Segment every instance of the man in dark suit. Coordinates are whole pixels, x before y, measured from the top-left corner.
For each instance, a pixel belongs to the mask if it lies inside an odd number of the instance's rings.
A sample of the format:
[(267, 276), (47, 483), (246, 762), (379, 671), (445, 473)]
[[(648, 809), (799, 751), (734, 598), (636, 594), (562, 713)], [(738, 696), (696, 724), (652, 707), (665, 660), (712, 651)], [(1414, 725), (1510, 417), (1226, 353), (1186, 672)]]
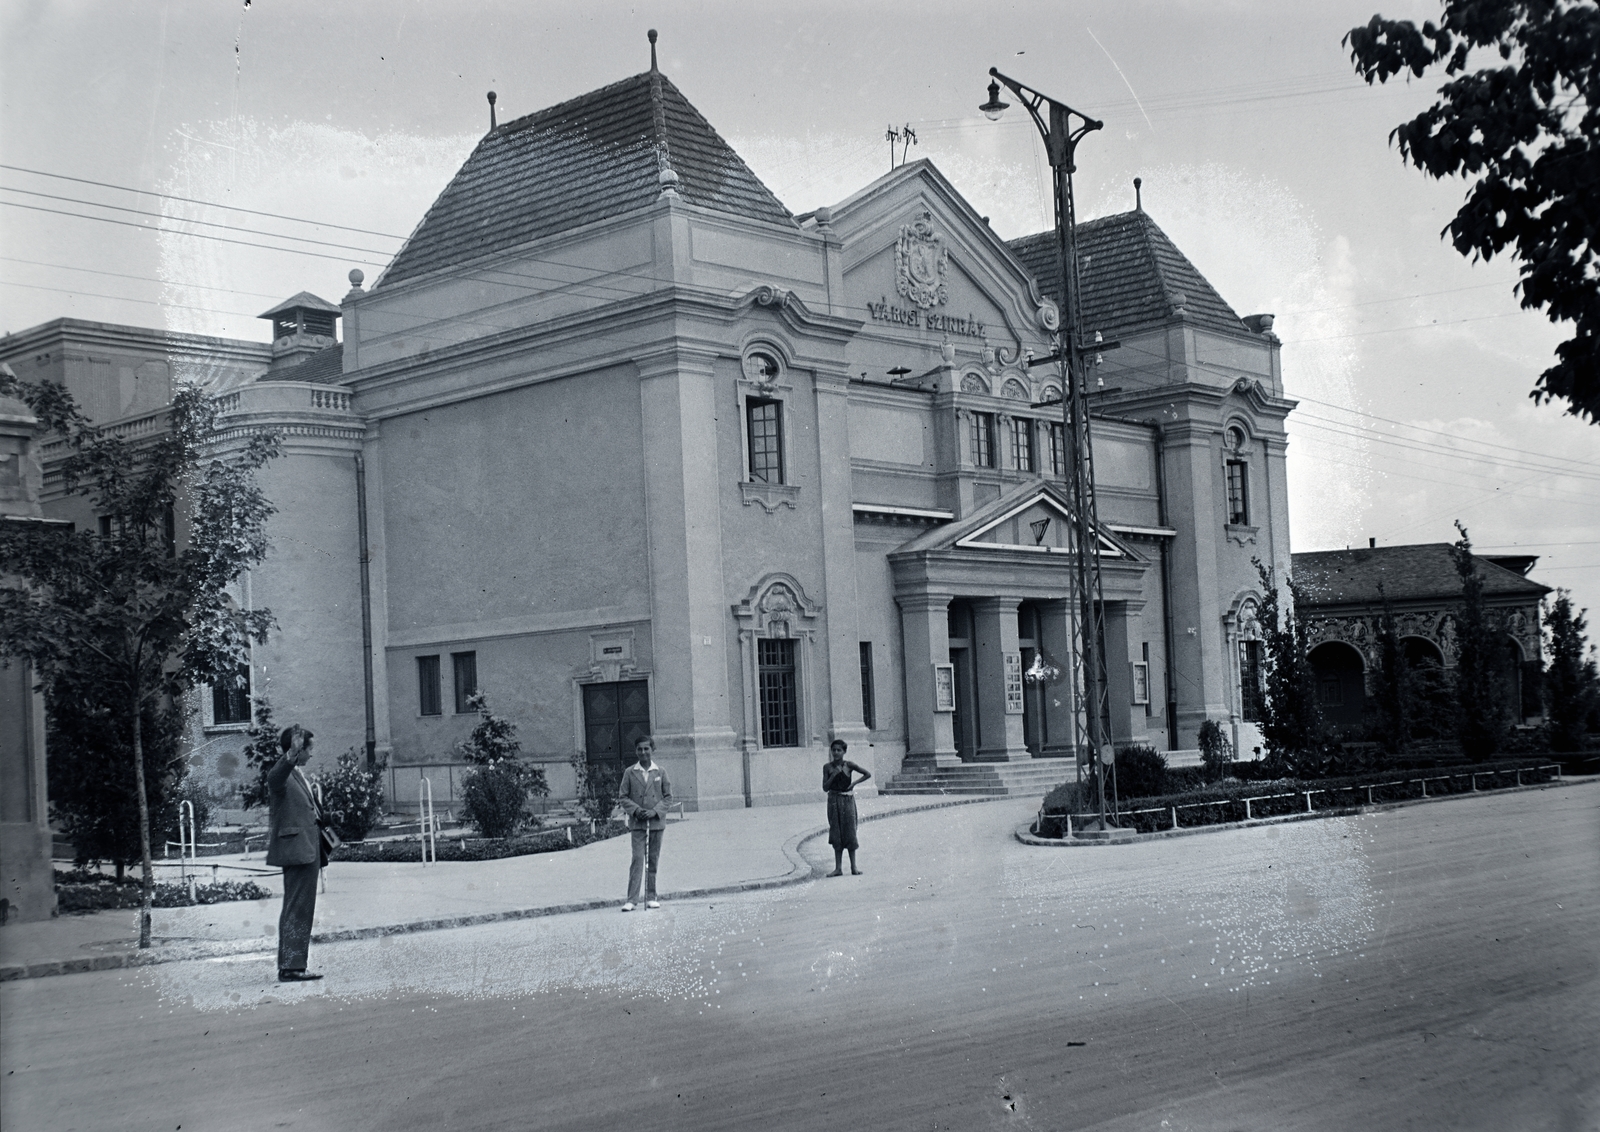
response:
[(321, 852), (318, 808), (310, 785), (301, 768), (312, 756), (312, 732), (296, 724), (282, 731), (280, 744), (283, 754), (266, 773), (269, 796), (269, 822), (266, 863), (283, 867), (284, 899), (279, 923), (278, 976), (280, 982), (311, 981), (324, 977), (306, 970), (316, 897)]

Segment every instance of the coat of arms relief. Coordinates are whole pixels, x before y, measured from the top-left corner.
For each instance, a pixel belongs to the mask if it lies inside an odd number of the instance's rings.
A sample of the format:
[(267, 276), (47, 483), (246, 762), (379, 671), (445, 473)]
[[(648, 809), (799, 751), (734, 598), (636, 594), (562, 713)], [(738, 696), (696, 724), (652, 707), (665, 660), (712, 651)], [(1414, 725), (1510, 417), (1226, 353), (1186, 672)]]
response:
[(918, 219), (901, 227), (896, 249), (896, 288), (898, 293), (920, 308), (926, 310), (947, 302), (947, 292), (944, 279), (948, 266), (948, 253), (933, 230), (931, 212), (924, 210)]

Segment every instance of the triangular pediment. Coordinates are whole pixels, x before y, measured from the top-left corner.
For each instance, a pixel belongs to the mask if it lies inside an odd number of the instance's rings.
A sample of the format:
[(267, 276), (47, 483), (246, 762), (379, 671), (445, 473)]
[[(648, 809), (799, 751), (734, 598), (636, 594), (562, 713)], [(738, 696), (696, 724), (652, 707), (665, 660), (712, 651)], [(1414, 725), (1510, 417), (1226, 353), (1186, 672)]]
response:
[[(927, 532), (899, 549), (896, 553), (939, 551), (1002, 552), (1069, 556), (1077, 545), (1072, 508), (1064, 492), (1051, 483), (1022, 484), (959, 521)], [(1101, 559), (1139, 560), (1130, 548), (1102, 525), (1097, 532)]]
[(919, 160), (886, 175), (830, 210), (830, 224), (841, 240), (847, 306), (865, 313), (864, 337), (881, 341), (885, 348), (928, 353), (935, 364), (942, 345), (955, 345), (958, 354), (977, 355), (987, 348), (998, 348), (1019, 357), (1023, 350), (1047, 350), (1048, 333), (1044, 311), (1054, 312), (1054, 304), (1043, 299), (1033, 278), (1006, 245), (931, 163)]

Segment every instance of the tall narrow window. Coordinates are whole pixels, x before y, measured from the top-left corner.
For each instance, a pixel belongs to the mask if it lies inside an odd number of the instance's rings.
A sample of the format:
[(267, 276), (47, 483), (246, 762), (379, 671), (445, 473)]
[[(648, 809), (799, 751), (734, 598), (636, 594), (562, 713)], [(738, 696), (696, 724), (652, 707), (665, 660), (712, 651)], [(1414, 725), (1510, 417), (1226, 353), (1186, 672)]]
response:
[(1244, 720), (1250, 722), (1260, 722), (1262, 718), (1262, 642), (1253, 640), (1240, 641), (1241, 716)]
[(1226, 465), (1226, 475), (1228, 502), (1228, 522), (1233, 525), (1249, 525), (1248, 476), (1248, 465), (1245, 461), (1229, 460)]
[(1011, 417), (1012, 462), (1013, 470), (1031, 472), (1035, 470), (1033, 431), (1034, 422), (1030, 418), (1020, 417)]
[(781, 407), (780, 401), (751, 399), (746, 402), (748, 431), (749, 469), (751, 480), (775, 484), (784, 483)]
[(455, 712), (460, 715), (471, 710), (468, 704), (468, 698), (478, 690), (475, 652), (451, 653), (453, 663)]
[(212, 687), (213, 722), (216, 726), (251, 722), (250, 671), (248, 665), (240, 665), (237, 671), (237, 681), (222, 680)]
[(795, 666), (795, 641), (791, 639), (758, 639), (758, 689), (763, 747), (794, 747), (799, 745), (797, 677)]
[(990, 413), (974, 412), (970, 414), (971, 430), (971, 449), (972, 463), (978, 467), (995, 467), (994, 450), (994, 415)]
[(1065, 476), (1067, 472), (1067, 461), (1064, 423), (1060, 421), (1050, 421), (1049, 427), (1050, 464), (1052, 475)]
[(442, 714), (440, 671), (440, 657), (436, 655), (416, 657), (419, 694), (419, 714), (425, 716), (436, 716)]
[(863, 722), (868, 729), (876, 729), (874, 675), (872, 646), (871, 642), (859, 642), (860, 673), (863, 708)]

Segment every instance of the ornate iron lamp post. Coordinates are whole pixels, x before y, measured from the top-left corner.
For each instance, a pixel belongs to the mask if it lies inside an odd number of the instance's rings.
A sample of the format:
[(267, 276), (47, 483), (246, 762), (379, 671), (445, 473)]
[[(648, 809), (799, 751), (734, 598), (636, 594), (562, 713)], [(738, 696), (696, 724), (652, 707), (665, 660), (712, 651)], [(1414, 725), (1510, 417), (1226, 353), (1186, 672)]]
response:
[[(1104, 124), (991, 68), (987, 102), (978, 108), (991, 120), (998, 120), (1010, 104), (999, 99), (1001, 83), (1024, 104), (1043, 138), (1053, 173), (1056, 247), (1061, 306), (1056, 349), (1051, 357), (1030, 360), (1030, 365), (1059, 361), (1063, 372), (1063, 413), (1076, 544), (1070, 604), (1076, 648), (1074, 683), (1080, 709), (1075, 715), (1080, 750), (1087, 750), (1098, 796), (1099, 829), (1107, 829), (1105, 776), (1115, 757), (1109, 738), (1109, 713), (1104, 652), (1103, 603), (1090, 424), (1081, 343), (1073, 181), (1076, 144)], [(1101, 351), (1115, 344), (1101, 342), (1094, 348)]]

